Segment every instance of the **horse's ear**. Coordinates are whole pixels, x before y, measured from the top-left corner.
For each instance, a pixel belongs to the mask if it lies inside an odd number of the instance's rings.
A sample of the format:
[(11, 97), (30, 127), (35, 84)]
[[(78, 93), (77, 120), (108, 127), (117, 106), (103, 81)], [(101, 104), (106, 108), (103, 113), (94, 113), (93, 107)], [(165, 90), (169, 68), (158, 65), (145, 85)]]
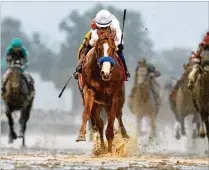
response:
[(102, 33), (100, 30), (99, 32), (97, 32), (99, 39), (101, 37)]
[(186, 71), (186, 69), (188, 65), (187, 64), (183, 64), (184, 71), (185, 69)]

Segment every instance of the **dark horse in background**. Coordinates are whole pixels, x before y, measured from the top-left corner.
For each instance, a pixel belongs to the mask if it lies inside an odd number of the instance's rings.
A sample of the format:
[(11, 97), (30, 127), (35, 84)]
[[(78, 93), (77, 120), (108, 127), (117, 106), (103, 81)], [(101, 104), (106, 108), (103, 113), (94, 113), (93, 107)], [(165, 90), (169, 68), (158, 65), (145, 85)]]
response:
[[(9, 67), (10, 71), (9, 73), (5, 91), (2, 95), (3, 99), (5, 103), (5, 110), (9, 125), (9, 138), (8, 143), (13, 143), (13, 141), (18, 138), (16, 137), (22, 138), (22, 147), (25, 147), (25, 134), (27, 122), (29, 120), (30, 114), (32, 108), (34, 97), (31, 92), (30, 89), (27, 84), (26, 80), (25, 75), (24, 76), (21, 69), (22, 65), (22, 59), (16, 57), (12, 57), (14, 58), (10, 61)], [(15, 111), (20, 111), (21, 114), (19, 120), (20, 128), (20, 132), (18, 137), (16, 133), (14, 130), (14, 122), (12, 117), (12, 113)], [(32, 76), (31, 79), (33, 81)]]
[[(201, 137), (205, 137), (207, 133), (208, 142), (209, 144), (209, 45), (207, 45), (203, 50), (201, 54), (201, 65), (196, 65), (195, 70), (194, 69), (195, 73), (191, 78), (195, 81), (190, 84), (188, 84), (188, 86), (192, 91), (193, 95), (192, 97), (194, 105), (196, 109), (200, 114), (201, 118), (200, 135)], [(203, 127), (206, 127), (206, 134), (205, 132), (205, 128)], [(191, 85), (194, 84), (194, 86)]]
[(96, 125), (96, 129), (99, 131), (101, 144), (101, 148), (105, 148), (104, 143), (103, 133), (104, 125), (103, 121), (100, 116), (101, 110), (104, 107), (107, 113), (107, 118), (108, 122), (106, 132), (106, 136), (108, 143), (108, 152), (112, 152), (112, 144), (114, 136), (114, 124), (115, 118), (117, 118), (120, 126), (121, 133), (124, 138), (128, 138), (128, 136), (122, 120), (122, 110), (125, 100), (125, 96), (124, 73), (116, 52), (116, 48), (114, 39), (115, 33), (107, 34), (109, 33), (100, 32), (98, 34), (99, 38), (96, 43), (94, 48), (90, 50), (85, 58), (85, 61), (83, 65), (82, 77), (83, 83), (83, 95), (84, 107), (82, 123), (79, 136), (76, 141), (84, 141), (87, 139), (85, 138), (87, 121), (91, 118), (92, 124)]

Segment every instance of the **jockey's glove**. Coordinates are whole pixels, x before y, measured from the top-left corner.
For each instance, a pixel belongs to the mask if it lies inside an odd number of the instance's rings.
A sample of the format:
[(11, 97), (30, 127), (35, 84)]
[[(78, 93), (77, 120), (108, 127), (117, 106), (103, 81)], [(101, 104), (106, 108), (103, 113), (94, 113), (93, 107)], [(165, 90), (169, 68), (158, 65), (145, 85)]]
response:
[(89, 49), (91, 49), (93, 47), (93, 45), (92, 47), (89, 43), (87, 47)]
[(123, 44), (118, 44), (118, 51), (123, 51), (124, 47)]
[(79, 73), (83, 72), (82, 71), (82, 65), (78, 65), (76, 68), (76, 72)]

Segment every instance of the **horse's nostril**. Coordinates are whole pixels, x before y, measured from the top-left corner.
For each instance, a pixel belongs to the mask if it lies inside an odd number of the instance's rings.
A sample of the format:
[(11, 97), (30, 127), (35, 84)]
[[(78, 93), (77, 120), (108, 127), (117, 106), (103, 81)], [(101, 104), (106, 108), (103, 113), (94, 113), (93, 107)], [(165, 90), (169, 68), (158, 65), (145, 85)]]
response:
[(101, 74), (104, 75), (104, 71), (101, 71)]

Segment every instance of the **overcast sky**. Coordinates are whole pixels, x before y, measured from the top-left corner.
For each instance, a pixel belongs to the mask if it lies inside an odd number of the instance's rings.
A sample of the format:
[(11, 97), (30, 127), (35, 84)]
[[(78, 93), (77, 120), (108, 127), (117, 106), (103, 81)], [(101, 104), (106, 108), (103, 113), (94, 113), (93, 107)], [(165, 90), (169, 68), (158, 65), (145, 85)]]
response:
[[(129, 10), (136, 10), (141, 12), (145, 25), (149, 29), (150, 37), (153, 40), (156, 50), (160, 50), (166, 48), (170, 48), (178, 46), (189, 47), (195, 49), (200, 41), (201, 35), (209, 29), (209, 7), (208, 2), (104, 2), (104, 4), (113, 5), (123, 9), (123, 8), (127, 8), (127, 14)], [(48, 36), (49, 40), (56, 44), (63, 40), (64, 35), (59, 32), (58, 25), (61, 20), (69, 14), (72, 9), (77, 9), (81, 12), (93, 6), (96, 2), (1, 2), (1, 19), (7, 16), (11, 16), (21, 20), (23, 24), (23, 27), (26, 33), (30, 34), (35, 31), (38, 31)], [(37, 107), (44, 105), (43, 101), (47, 101), (42, 94), (40, 97), (36, 99)], [(56, 102), (51, 101), (53, 107), (57, 108), (64, 107)], [(53, 85), (50, 91), (54, 91)], [(45, 89), (44, 84), (41, 88)]]

